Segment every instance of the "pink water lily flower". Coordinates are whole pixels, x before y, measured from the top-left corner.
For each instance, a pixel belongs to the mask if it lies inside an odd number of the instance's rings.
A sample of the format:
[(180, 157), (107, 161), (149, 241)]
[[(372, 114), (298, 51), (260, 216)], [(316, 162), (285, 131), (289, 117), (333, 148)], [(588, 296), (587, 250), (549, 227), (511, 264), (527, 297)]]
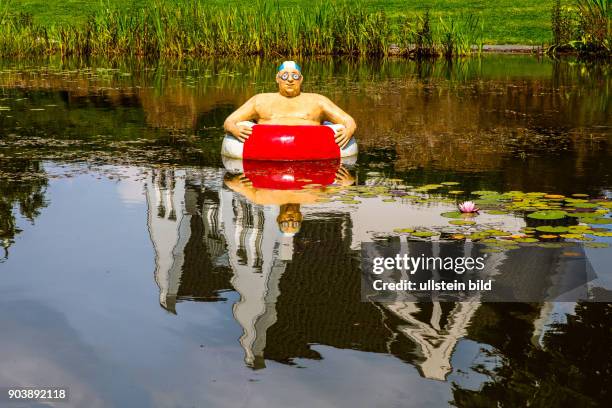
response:
[(470, 201), (467, 201), (460, 204), (459, 205), (459, 209), (461, 213), (476, 213), (481, 210), (476, 206), (474, 202)]

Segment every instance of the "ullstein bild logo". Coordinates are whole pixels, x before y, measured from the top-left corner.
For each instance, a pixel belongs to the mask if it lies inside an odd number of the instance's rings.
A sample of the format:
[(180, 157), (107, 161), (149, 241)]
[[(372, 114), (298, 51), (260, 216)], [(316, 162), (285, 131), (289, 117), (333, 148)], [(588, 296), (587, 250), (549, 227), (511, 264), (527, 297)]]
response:
[(526, 245), (517, 249), (496, 253), (487, 253), (485, 245), (474, 243), (409, 241), (404, 243), (392, 237), (389, 241), (362, 243), (361, 284), (362, 301), (392, 302), (401, 301), (474, 301), (507, 302), (577, 301), (612, 302), (612, 286), (607, 278), (599, 278), (596, 269), (604, 272), (604, 267), (612, 258), (612, 250), (590, 252), (578, 244), (568, 247), (548, 248)]

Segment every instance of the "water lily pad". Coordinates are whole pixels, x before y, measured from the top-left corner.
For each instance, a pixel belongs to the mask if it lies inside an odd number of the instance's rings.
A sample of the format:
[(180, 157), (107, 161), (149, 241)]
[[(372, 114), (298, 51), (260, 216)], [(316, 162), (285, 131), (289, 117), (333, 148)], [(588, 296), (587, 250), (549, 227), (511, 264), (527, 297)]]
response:
[(398, 201), (392, 198), (386, 198), (388, 199), (383, 199), (382, 202), (395, 202)]
[(447, 186), (451, 186), (458, 185), (461, 183), (457, 182), (450, 181), (448, 182), (441, 182), (440, 184)]
[(584, 223), (589, 224), (598, 224), (603, 225), (608, 224), (612, 224), (612, 218), (594, 217), (580, 217), (579, 220)]
[(554, 233), (564, 233), (569, 231), (570, 230), (566, 227), (562, 226), (540, 226), (536, 227), (537, 232)]
[(609, 244), (604, 242), (589, 242), (591, 243), (587, 243), (583, 244), (587, 247), (592, 248), (608, 248), (609, 246)]
[(463, 214), (459, 211), (451, 211), (449, 212), (445, 212), (440, 215), (447, 218), (460, 218), (462, 215)]
[(430, 231), (417, 231), (411, 234), (411, 235), (415, 237), (420, 237), (424, 238), (434, 236), (438, 234)]
[(584, 238), (584, 235), (580, 234), (570, 233), (566, 234), (561, 234), (560, 237), (567, 239), (573, 239), (580, 240)]
[(559, 242), (541, 242), (536, 244), (536, 246), (543, 248), (548, 248), (553, 249), (566, 247), (567, 245), (563, 243)]
[(462, 190), (453, 190), (448, 192), (450, 193), (448, 194), (457, 195), (462, 194), (465, 192)]
[(556, 239), (560, 236), (553, 234), (543, 234), (545, 235), (540, 235), (539, 238), (542, 239), (547, 240)]
[(594, 203), (582, 203), (574, 202), (576, 203), (572, 203), (572, 207), (582, 209), (593, 209), (598, 207), (598, 205)]
[(487, 213), (491, 215), (501, 215), (508, 214), (508, 212), (507, 211), (499, 210), (487, 210)]
[(486, 230), (483, 232), (487, 233), (492, 236), (508, 236), (512, 235), (511, 233), (506, 231), (493, 229), (488, 229), (490, 230)]
[(494, 191), (483, 190), (479, 190), (477, 191), (473, 191), (472, 194), (480, 196), (487, 195), (499, 194), (498, 192)]
[(588, 194), (576, 193), (571, 195), (573, 196), (571, 197), (581, 198), (585, 198), (590, 196)]
[(485, 239), (489, 237), (491, 235), (481, 232), (477, 232), (469, 235), (468, 238), (473, 241), (477, 241)]
[(600, 237), (612, 237), (612, 231), (607, 231), (609, 232), (595, 232), (591, 235), (594, 235)]
[(450, 219), (449, 224), (456, 225), (473, 225), (477, 223), (475, 221), (465, 220), (451, 220)]
[(488, 244), (493, 244), (498, 242), (500, 241), (494, 238), (486, 238), (488, 239), (484, 239), (480, 242)]
[(532, 243), (539, 242), (538, 239), (534, 238), (527, 237), (525, 238), (521, 238), (515, 239), (515, 242), (522, 243)]
[(567, 212), (560, 210), (544, 210), (540, 211), (537, 211), (527, 215), (528, 218), (540, 220), (557, 220), (565, 218), (567, 216)]
[(412, 233), (416, 230), (409, 228), (397, 228), (393, 230), (396, 233)]
[(554, 194), (547, 194), (543, 196), (545, 197), (543, 198), (548, 199), (556, 200), (560, 199), (564, 199), (565, 197), (564, 195)]

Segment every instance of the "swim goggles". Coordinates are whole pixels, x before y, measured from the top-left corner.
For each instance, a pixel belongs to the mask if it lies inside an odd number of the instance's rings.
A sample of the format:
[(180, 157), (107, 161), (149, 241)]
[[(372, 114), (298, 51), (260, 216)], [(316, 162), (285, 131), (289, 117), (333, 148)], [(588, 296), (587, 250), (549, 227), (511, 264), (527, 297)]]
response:
[(283, 80), (283, 81), (287, 81), (291, 75), (291, 78), (297, 81), (298, 80), (302, 78), (302, 75), (297, 73), (291, 73), (285, 72), (277, 76)]

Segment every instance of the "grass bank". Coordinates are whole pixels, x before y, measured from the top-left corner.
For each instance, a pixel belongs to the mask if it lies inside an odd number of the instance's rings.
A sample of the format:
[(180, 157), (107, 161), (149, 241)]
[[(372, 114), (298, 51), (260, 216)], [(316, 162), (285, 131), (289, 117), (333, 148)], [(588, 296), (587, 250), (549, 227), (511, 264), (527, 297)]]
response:
[[(519, 44), (538, 45), (551, 42), (550, 25), (550, 12), (554, 0), (535, 1), (531, 0), (499, 0), (494, 2), (482, 0), (365, 0), (361, 1), (368, 12), (383, 11), (389, 18), (404, 17), (413, 17), (417, 14), (422, 14), (429, 9), (433, 20), (437, 20), (441, 17), (457, 19), (470, 14), (476, 16), (484, 22), (483, 41), (488, 44)], [(32, 15), (34, 22), (48, 27), (54, 25), (80, 23), (84, 23), (90, 15), (98, 11), (100, 0), (13, 0), (11, 7), (14, 13), (28, 13)], [(253, 0), (195, 0), (196, 2), (213, 6), (248, 8), (253, 5)], [(118, 6), (125, 10), (144, 8), (151, 4), (152, 0), (102, 0), (112, 7)], [(279, 7), (291, 9), (312, 4), (295, 0), (278, 0)], [(172, 4), (175, 0), (164, 0), (161, 2)]]
[[(44, 3), (40, 0), (0, 0), (0, 56), (21, 56), (50, 54), (73, 55), (132, 55), (152, 57), (171, 56), (266, 55), (270, 56), (343, 55), (377, 56), (394, 55), (425, 57), (442, 55), (450, 57), (472, 53), (471, 46), (495, 43), (491, 35), (500, 29), (509, 36), (533, 27), (521, 35), (524, 43), (553, 44), (556, 37), (551, 29), (551, 10), (554, 23), (553, 1), (538, 2), (538, 6), (528, 6), (521, 0), (510, 3), (503, 0), (494, 6), (484, 6), (485, 1), (438, 0), (406, 2), (397, 0), (321, 1), (308, 5), (291, 0), (259, 0), (253, 3), (242, 0), (155, 0), (151, 1), (139, 0), (124, 1), (114, 0), (87, 1), (81, 0), (48, 1)], [(520, 38), (497, 37), (511, 43)], [(539, 16), (536, 20), (532, 15), (535, 10)], [(609, 0), (575, 0), (586, 2)]]
[(190, 0), (156, 0), (147, 7), (126, 8), (109, 1), (100, 3), (84, 21), (48, 25), (37, 22), (32, 14), (14, 13), (10, 0), (0, 0), (4, 5), (0, 10), (2, 29), (0, 33), (0, 55), (18, 56), (60, 53), (64, 55), (125, 55), (151, 56), (274, 55), (347, 55), (376, 56), (396, 54), (435, 55), (461, 55), (470, 53), (470, 45), (482, 42), (484, 22), (474, 15), (466, 15), (459, 18), (447, 17), (435, 19), (428, 11), (421, 15), (391, 17), (383, 11), (371, 11), (363, 1), (352, 2), (322, 1), (303, 7), (281, 7), (280, 3), (261, 0), (250, 6), (240, 7), (222, 6)]

